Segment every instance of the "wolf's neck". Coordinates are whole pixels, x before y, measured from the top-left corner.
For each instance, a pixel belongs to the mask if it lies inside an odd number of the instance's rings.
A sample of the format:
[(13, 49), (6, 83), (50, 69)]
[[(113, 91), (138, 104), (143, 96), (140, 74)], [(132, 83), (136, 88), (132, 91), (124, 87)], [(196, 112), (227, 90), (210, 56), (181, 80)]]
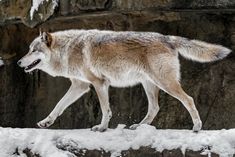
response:
[[(79, 65), (81, 64), (82, 60), (80, 52), (70, 50), (69, 52), (68, 47), (70, 44), (71, 46), (71, 41), (76, 42), (74, 43), (73, 44), (73, 48), (78, 48), (76, 45), (77, 40), (75, 40), (70, 36), (69, 36), (64, 35), (59, 38), (55, 37), (55, 39), (54, 44), (52, 48), (53, 50), (50, 61), (49, 62), (42, 70), (53, 76), (61, 76), (70, 78), (72, 77), (76, 77), (80, 74), (78, 66)], [(80, 34), (79, 33), (77, 37), (79, 37)]]
[(57, 55), (55, 55), (55, 54), (51, 56), (50, 60), (46, 63), (45, 63), (43, 67), (39, 68), (43, 71), (54, 77), (57, 76), (61, 76), (65, 75), (67, 70), (66, 67), (67, 61), (62, 58), (64, 57)]
[(68, 62), (68, 58), (65, 56), (53, 56), (50, 60), (48, 64), (44, 66), (41, 70), (42, 70), (50, 75), (54, 77), (59, 76), (69, 78), (76, 78), (80, 76), (81, 75), (79, 69), (80, 68), (72, 67), (71, 66)]
[(52, 50), (58, 52), (56, 53), (60, 52), (64, 52), (66, 48), (66, 45), (69, 43), (70, 39), (66, 38), (68, 39), (64, 38), (59, 39), (61, 38), (55, 38), (54, 40), (51, 48)]

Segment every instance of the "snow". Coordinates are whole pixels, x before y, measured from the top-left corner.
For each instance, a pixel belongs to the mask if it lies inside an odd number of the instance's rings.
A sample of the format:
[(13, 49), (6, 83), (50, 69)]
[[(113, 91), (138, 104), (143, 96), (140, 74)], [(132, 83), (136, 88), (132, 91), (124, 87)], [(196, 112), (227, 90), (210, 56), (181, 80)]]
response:
[[(38, 11), (40, 5), (43, 4), (43, 3), (45, 0), (32, 0), (32, 5), (30, 11), (30, 16), (31, 20), (33, 20), (33, 16), (35, 11)], [(58, 0), (52, 0), (53, 5), (52, 10), (53, 8), (53, 11), (58, 4)], [(46, 0), (47, 1), (49, 0)]]
[(103, 150), (107, 152), (110, 152), (113, 157), (120, 155), (122, 151), (130, 149), (138, 149), (143, 146), (154, 148), (158, 151), (177, 149), (181, 149), (183, 153), (188, 149), (196, 151), (200, 151), (204, 150), (202, 153), (209, 156), (211, 152), (218, 154), (222, 157), (231, 157), (235, 152), (235, 129), (210, 131), (201, 131), (198, 133), (194, 133), (190, 130), (160, 130), (148, 125), (142, 125), (135, 130), (124, 129), (125, 125), (120, 125), (115, 129), (109, 129), (104, 133), (90, 131), (90, 129), (68, 130), (58, 130), (36, 129), (22, 129), (0, 128), (0, 157), (6, 157), (13, 156), (17, 147), (19, 153), (23, 156), (23, 149), (29, 148), (33, 153), (37, 153), (44, 157), (62, 157), (75, 156), (71, 153), (58, 148), (59, 145), (69, 145), (78, 149), (79, 150)]
[[(1, 57), (0, 58), (0, 67), (4, 65), (4, 63)], [(2, 0), (0, 0), (0, 1), (1, 1)]]

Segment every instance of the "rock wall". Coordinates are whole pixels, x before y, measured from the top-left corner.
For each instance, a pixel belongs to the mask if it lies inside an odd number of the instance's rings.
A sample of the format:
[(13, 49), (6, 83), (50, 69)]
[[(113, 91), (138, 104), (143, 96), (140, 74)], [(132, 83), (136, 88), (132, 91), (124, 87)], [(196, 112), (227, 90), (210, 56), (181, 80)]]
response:
[[(4, 59), (5, 65), (0, 68), (0, 125), (6, 127), (35, 127), (36, 123), (47, 116), (69, 87), (69, 80), (62, 78), (53, 78), (43, 72), (34, 72), (32, 75), (26, 74), (16, 64), (17, 60), (27, 53), (29, 44), (38, 34), (39, 28), (50, 31), (54, 31), (70, 29), (104, 29), (120, 31), (132, 30), (133, 31), (152, 31), (167, 34), (176, 35), (203, 40), (208, 42), (221, 44), (235, 50), (235, 1), (231, 0), (224, 1), (220, 0), (211, 0), (207, 1), (201, 0), (142, 0), (138, 1), (132, 0), (90, 0), (86, 1), (82, 0), (60, 0), (56, 8), (52, 9), (52, 1), (44, 2), (35, 13), (32, 20), (29, 15), (32, 1), (0, 0), (0, 56)], [(203, 122), (203, 129), (214, 129), (231, 128), (235, 127), (235, 96), (235, 60), (234, 53), (224, 60), (212, 63), (202, 64), (186, 60), (180, 57), (182, 80), (182, 85), (186, 92), (194, 98)], [(113, 116), (110, 127), (114, 128), (120, 123), (130, 125), (140, 121), (145, 115), (147, 111), (147, 100), (143, 89), (141, 85), (122, 89), (110, 88), (110, 99)], [(51, 128), (87, 128), (99, 123), (101, 118), (101, 113), (98, 100), (94, 89), (88, 93), (66, 110), (62, 115)], [(188, 129), (192, 128), (192, 123), (189, 114), (180, 102), (163, 92), (160, 92), (160, 111), (153, 123), (157, 128), (165, 128)]]

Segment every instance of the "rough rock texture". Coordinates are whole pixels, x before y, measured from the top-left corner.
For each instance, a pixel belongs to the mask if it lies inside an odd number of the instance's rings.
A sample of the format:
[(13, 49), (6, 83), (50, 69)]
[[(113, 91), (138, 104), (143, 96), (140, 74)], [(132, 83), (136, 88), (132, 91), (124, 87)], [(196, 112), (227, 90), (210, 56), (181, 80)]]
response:
[[(141, 147), (140, 149), (136, 150), (129, 150), (121, 153), (121, 156), (124, 157), (208, 157), (208, 155), (202, 155), (201, 152), (197, 152), (189, 150), (186, 150), (185, 154), (182, 154), (181, 150), (178, 149), (174, 150), (165, 150), (162, 152), (158, 152), (154, 149), (147, 147)], [(63, 151), (68, 151), (75, 155), (79, 157), (81, 156), (88, 157), (110, 157), (111, 153), (100, 150), (83, 150), (77, 151), (76, 148), (65, 149), (64, 147), (62, 148), (58, 148), (61, 149)], [(42, 157), (38, 154), (33, 153), (30, 149), (26, 148), (23, 152), (26, 156), (27, 157)], [(210, 157), (220, 157), (216, 154), (211, 152)], [(20, 155), (17, 149), (14, 154), (19, 155)]]
[[(49, 18), (53, 12), (48, 12), (48, 7), (51, 1), (40, 8), (43, 19), (38, 20), (38, 15), (30, 22), (29, 12), (31, 1), (14, 1), (0, 0), (0, 55), (4, 60), (5, 65), (0, 68), (0, 125), (6, 127), (35, 127), (36, 122), (46, 117), (64, 94), (69, 86), (69, 80), (62, 78), (54, 78), (42, 72), (34, 72), (32, 75), (26, 74), (16, 64), (17, 60), (27, 53), (29, 44), (38, 34), (39, 27), (49, 31), (55, 31), (76, 28), (91, 29), (95, 28), (100, 29), (146, 31), (151, 31), (193, 38), (224, 45), (235, 50), (235, 0), (211, 0), (207, 1), (201, 0), (146, 0), (142, 0), (138, 1), (134, 0), (108, 0), (104, 1), (100, 0), (91, 1), (75, 0), (61, 0), (53, 18), (38, 26), (33, 28), (29, 28)], [(186, 92), (193, 97), (202, 119), (203, 125), (203, 129), (214, 129), (231, 128), (235, 127), (235, 96), (235, 58), (233, 53), (224, 60), (212, 63), (202, 64), (186, 60), (180, 57), (181, 63), (182, 85)], [(147, 110), (147, 100), (143, 88), (139, 86), (122, 89), (110, 88), (110, 99), (113, 116), (110, 127), (115, 128), (117, 124), (122, 123), (129, 125), (138, 122), (144, 117)], [(98, 100), (94, 89), (88, 93), (66, 110), (66, 111), (55, 123), (51, 128), (87, 128), (99, 123), (101, 119), (101, 113)], [(192, 124), (189, 114), (180, 102), (161, 91), (160, 96), (160, 111), (153, 123), (157, 128), (170, 128), (181, 129), (185, 128), (190, 129)]]
[[(209, 155), (202, 155), (200, 151), (198, 152), (192, 151), (187, 149), (184, 155), (180, 149), (168, 150), (164, 150), (163, 152), (159, 152), (152, 148), (146, 147), (142, 147), (137, 150), (133, 150), (123, 151), (121, 154), (121, 156), (126, 157), (206, 157)], [(76, 148), (71, 148), (70, 146), (68, 150), (67, 147), (66, 147), (59, 148), (66, 151), (66, 150), (76, 155), (76, 156), (95, 157), (110, 157), (110, 152), (107, 152), (99, 150), (83, 150), (77, 151)], [(211, 157), (219, 157), (217, 154), (213, 153), (211, 153)]]
[(55, 16), (68, 15), (72, 15), (83, 14), (88, 12), (103, 11), (123, 12), (147, 10), (172, 10), (177, 9), (175, 10), (182, 9), (233, 9), (235, 6), (235, 0), (207, 0), (209, 1), (201, 0), (137, 0), (77, 0), (59, 0), (59, 10), (57, 10), (54, 3), (54, 2), (58, 0), (41, 0), (44, 2), (39, 6), (38, 12), (36, 10), (32, 20), (30, 16), (30, 10), (32, 6), (32, 0), (0, 0), (0, 24), (4, 24), (8, 22), (15, 22), (19, 20), (29, 27), (33, 27), (45, 21), (55, 13)]
[(142, 10), (146, 9), (155, 10), (176, 9), (189, 9), (216, 8), (225, 9), (234, 8), (235, 4), (234, 0), (207, 0), (209, 1), (201, 0), (137, 0), (87, 0), (63, 0), (59, 1), (61, 2), (60, 11), (64, 14), (75, 14), (80, 13), (86, 11), (111, 11), (109, 10), (118, 11), (125, 11)]

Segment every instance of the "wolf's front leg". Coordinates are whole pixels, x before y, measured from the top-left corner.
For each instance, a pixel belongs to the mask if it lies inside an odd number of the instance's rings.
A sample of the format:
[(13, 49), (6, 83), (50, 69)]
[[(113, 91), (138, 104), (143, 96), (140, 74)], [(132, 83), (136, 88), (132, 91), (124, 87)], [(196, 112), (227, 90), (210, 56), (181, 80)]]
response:
[(48, 117), (41, 121), (37, 123), (38, 126), (42, 128), (46, 128), (53, 124), (57, 117), (61, 115), (65, 109), (69, 106), (84, 94), (89, 91), (89, 84), (87, 83), (82, 82), (79, 80), (77, 80), (73, 79), (72, 82), (71, 86), (67, 92), (64, 96), (58, 103), (51, 113), (48, 116)]
[(108, 128), (109, 122), (112, 116), (112, 113), (110, 108), (109, 101), (108, 91), (109, 85), (105, 83), (95, 83), (97, 84), (93, 84), (98, 96), (102, 112), (102, 119), (101, 124), (97, 125), (91, 128), (93, 129), (90, 130), (94, 131), (98, 131), (102, 132), (106, 130)]

